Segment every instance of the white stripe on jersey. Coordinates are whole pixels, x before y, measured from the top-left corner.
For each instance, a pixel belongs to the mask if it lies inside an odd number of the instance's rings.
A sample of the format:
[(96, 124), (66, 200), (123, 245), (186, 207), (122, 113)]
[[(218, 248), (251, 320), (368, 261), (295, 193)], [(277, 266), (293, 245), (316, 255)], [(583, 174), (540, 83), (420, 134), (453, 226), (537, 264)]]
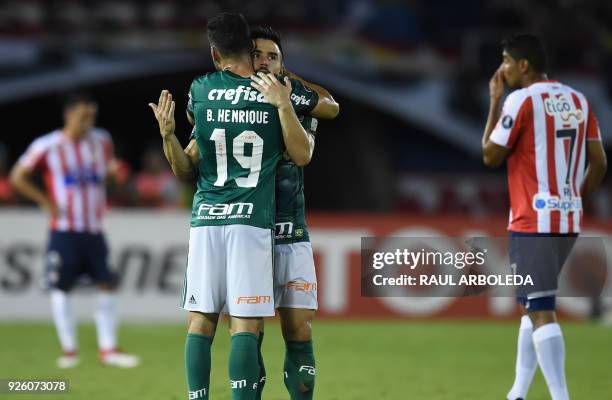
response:
[[(96, 186), (98, 185), (93, 182), (88, 182), (85, 189), (86, 190), (87, 210), (87, 216), (86, 216), (90, 230), (95, 231), (99, 230), (95, 216), (97, 191)], [(80, 146), (81, 150), (81, 155), (83, 166), (86, 170), (89, 176), (97, 175), (94, 170), (93, 155), (93, 144), (89, 139), (81, 142)]]
[(73, 179), (77, 180), (73, 184), (68, 186), (69, 195), (72, 195), (72, 214), (74, 229), (79, 232), (85, 230), (84, 209), (82, 191), (79, 182), (81, 178), (81, 171), (78, 164), (75, 151), (75, 145), (67, 139), (62, 147), (64, 152), (67, 168), (67, 172), (69, 179)]
[[(558, 114), (553, 119), (554, 123), (554, 129), (555, 135), (554, 139), (555, 159), (555, 169), (558, 193), (562, 196), (564, 193), (564, 189), (568, 189), (567, 185), (565, 180), (568, 168), (572, 160), (566, 161), (565, 150), (565, 141), (561, 140), (558, 140), (556, 135), (559, 129), (562, 129), (562, 122)], [(568, 211), (560, 211), (560, 216), (559, 233), (568, 233)], [(561, 93), (573, 104), (570, 91), (569, 93), (566, 87), (561, 87), (560, 93)], [(550, 93), (551, 98), (557, 93)], [(569, 190), (571, 190), (571, 183), (569, 184)]]
[(51, 223), (52, 228), (62, 231), (72, 230), (77, 231), (99, 232), (102, 227), (101, 220), (106, 200), (104, 181), (107, 169), (107, 163), (112, 155), (105, 152), (105, 145), (112, 150), (112, 139), (107, 132), (94, 128), (83, 140), (78, 143), (71, 142), (59, 129), (35, 140), (21, 157), (18, 162), (25, 167), (31, 169), (35, 167), (46, 168), (50, 178), (45, 181), (59, 211), (59, 217)]
[(59, 215), (56, 228), (63, 231), (68, 230), (69, 226), (67, 212), (68, 214), (68, 204), (67, 191), (65, 187), (65, 183), (64, 176), (61, 164), (60, 153), (59, 155), (60, 147), (58, 146), (53, 146), (48, 151), (47, 156), (47, 161), (50, 171), (54, 188), (53, 191), (54, 198), (59, 211)]
[[(538, 187), (538, 193), (549, 193), (548, 174), (546, 132), (546, 124), (544, 106), (541, 98), (541, 94), (536, 92), (532, 94), (534, 133), (534, 137), (536, 172)], [(537, 210), (537, 232), (550, 232), (550, 211), (546, 210)]]

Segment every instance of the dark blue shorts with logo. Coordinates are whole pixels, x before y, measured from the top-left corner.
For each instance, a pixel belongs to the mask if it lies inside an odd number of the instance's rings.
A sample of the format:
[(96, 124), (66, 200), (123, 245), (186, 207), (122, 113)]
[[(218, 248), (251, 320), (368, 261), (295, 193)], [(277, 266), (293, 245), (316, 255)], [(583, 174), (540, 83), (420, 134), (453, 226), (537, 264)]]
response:
[(83, 280), (95, 283), (106, 283), (110, 285), (114, 284), (115, 278), (109, 268), (108, 263), (108, 249), (104, 235), (100, 233), (74, 232), (66, 232), (51, 230), (45, 261), (45, 282), (47, 286), (65, 291), (69, 291), (79, 282)]
[(566, 261), (577, 239), (578, 234), (545, 234), (510, 232), (509, 245), (510, 262), (513, 273), (525, 277), (529, 275), (533, 282), (533, 286), (521, 286), (517, 288), (517, 301), (529, 311), (555, 310), (555, 298), (558, 286), (558, 278)]

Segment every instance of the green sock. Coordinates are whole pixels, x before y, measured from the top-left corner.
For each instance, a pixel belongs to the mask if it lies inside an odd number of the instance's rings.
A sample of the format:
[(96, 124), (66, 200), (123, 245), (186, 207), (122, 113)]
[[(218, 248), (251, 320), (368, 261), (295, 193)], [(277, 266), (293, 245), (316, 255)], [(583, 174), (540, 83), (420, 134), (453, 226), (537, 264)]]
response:
[(231, 346), (229, 360), (229, 374), (231, 386), (232, 400), (255, 400), (257, 395), (257, 389), (260, 371), (258, 356), (258, 337), (254, 333), (243, 332), (232, 335), (231, 340)]
[(209, 396), (210, 370), (211, 368), (211, 348), (212, 340), (210, 337), (198, 334), (188, 333), (185, 345), (185, 363), (189, 395), (189, 400), (203, 399), (207, 400)]
[(291, 398), (291, 400), (312, 400), (315, 383), (315, 360), (312, 341), (305, 341), (301, 342), (297, 341), (291, 342), (286, 342), (286, 353), (284, 367), (285, 373), (285, 377), (284, 381)]
[(266, 372), (263, 358), (261, 350), (262, 345), (264, 336), (263, 330), (259, 335), (258, 345), (258, 349), (259, 369), (260, 367), (259, 374), (259, 380), (257, 390), (256, 400), (261, 400), (263, 391), (266, 381)]

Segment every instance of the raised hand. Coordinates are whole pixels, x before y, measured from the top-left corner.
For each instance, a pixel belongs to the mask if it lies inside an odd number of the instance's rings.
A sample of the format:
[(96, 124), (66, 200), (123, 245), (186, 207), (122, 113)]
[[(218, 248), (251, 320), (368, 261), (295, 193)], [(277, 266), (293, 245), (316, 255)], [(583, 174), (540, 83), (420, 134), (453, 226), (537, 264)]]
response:
[(490, 80), (489, 84), (490, 96), (491, 100), (500, 100), (504, 93), (504, 82), (502, 69), (501, 65), (495, 72)]
[(175, 128), (175, 118), (174, 120), (175, 103), (172, 99), (172, 94), (167, 90), (162, 90), (159, 99), (158, 104), (149, 103), (149, 105), (153, 111), (158, 122), (161, 136), (164, 137), (174, 134)]

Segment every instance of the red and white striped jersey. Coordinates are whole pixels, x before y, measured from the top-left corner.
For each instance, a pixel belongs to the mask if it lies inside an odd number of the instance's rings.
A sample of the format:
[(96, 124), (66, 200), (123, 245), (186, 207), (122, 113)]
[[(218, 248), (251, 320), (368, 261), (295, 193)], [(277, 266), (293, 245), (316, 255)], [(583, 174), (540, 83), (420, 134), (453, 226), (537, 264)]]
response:
[(505, 101), (501, 117), (490, 137), (493, 142), (512, 149), (507, 161), (507, 167), (510, 198), (510, 213), (509, 230), (530, 233), (580, 233), (582, 214), (581, 188), (586, 166), (586, 140), (601, 140), (598, 122), (584, 94), (556, 81), (542, 81), (511, 93)]
[(72, 140), (59, 129), (36, 139), (18, 161), (20, 165), (31, 171), (40, 170), (43, 174), (45, 185), (52, 199), (59, 209), (59, 217), (51, 220), (51, 229), (63, 231), (89, 232), (93, 233), (100, 232), (102, 228), (102, 219), (106, 206), (105, 178), (110, 165), (114, 158), (112, 138), (105, 130), (94, 128), (79, 143)]

